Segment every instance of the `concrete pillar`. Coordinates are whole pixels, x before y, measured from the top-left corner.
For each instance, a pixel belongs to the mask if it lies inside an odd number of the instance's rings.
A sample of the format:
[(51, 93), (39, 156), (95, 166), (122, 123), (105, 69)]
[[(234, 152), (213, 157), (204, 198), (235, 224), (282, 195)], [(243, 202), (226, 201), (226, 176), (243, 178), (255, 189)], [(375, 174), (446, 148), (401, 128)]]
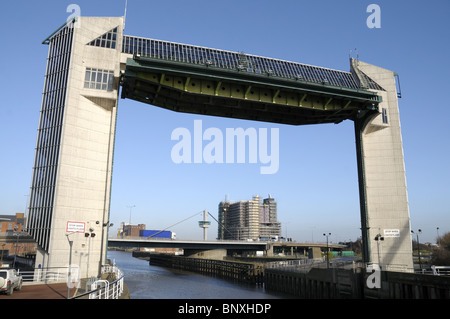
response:
[[(409, 210), (406, 183), (404, 160), (396, 85), (394, 72), (359, 61), (352, 60), (352, 67), (357, 69), (372, 79), (382, 87), (385, 91), (375, 90), (384, 99), (379, 105), (379, 113), (365, 118), (360, 118), (355, 121), (355, 128), (361, 203), (361, 222), (363, 245), (363, 253), (365, 262), (379, 263), (383, 270), (413, 271)], [(376, 241), (377, 234), (383, 237), (384, 241)]]
[[(61, 108), (59, 134), (50, 140), (47, 136), (38, 136), (38, 147), (43, 149), (59, 142), (58, 149), (53, 158), (57, 173), (51, 187), (42, 187), (43, 179), (39, 178), (38, 170), (50, 160), (49, 156), (43, 161), (37, 151), (34, 177), (32, 183), (32, 195), (30, 201), (30, 220), (29, 227), (36, 230), (34, 236), (39, 245), (36, 260), (36, 264), (42, 267), (67, 267), (70, 259), (72, 263), (80, 266), (80, 277), (98, 276), (101, 264), (105, 263), (108, 226), (114, 144), (120, 69), (120, 61), (122, 42), (123, 18), (106, 18), (80, 17), (75, 25), (65, 26), (73, 28), (73, 36), (71, 43), (70, 57), (61, 66), (61, 59), (56, 58), (48, 65), (41, 119), (49, 112), (49, 106)], [(65, 94), (52, 93), (52, 88), (59, 83), (57, 79), (51, 81), (49, 76), (55, 66), (69, 69), (65, 80)], [(49, 38), (49, 55), (57, 56), (61, 49), (58, 45), (59, 32)], [(48, 221), (48, 233), (43, 234), (39, 233), (39, 224), (44, 220)], [(102, 41), (102, 35), (107, 34), (116, 28), (114, 39), (106, 37)], [(68, 223), (75, 223), (80, 226), (77, 231), (69, 230)], [(40, 133), (49, 121), (53, 120), (49, 118), (40, 122)], [(44, 205), (38, 199), (47, 198), (52, 200)], [(72, 256), (69, 256), (70, 240), (73, 244)]]

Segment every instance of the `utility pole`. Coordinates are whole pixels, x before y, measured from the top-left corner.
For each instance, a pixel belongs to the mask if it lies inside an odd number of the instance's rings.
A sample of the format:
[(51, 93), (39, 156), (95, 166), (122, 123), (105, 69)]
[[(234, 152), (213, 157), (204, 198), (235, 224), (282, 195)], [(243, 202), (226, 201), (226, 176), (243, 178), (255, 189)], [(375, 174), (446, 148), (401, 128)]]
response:
[(419, 235), (422, 232), (421, 229), (418, 229), (417, 233), (415, 233), (412, 229), (411, 232), (412, 233), (416, 234), (417, 239), (417, 248), (419, 261), (419, 265), (420, 269), (422, 269), (421, 260), (420, 250)]
[(329, 267), (329, 251), (328, 236), (332, 234), (330, 233), (327, 234), (325, 233), (324, 232), (323, 236), (326, 236), (327, 243), (326, 254), (327, 266), (327, 270)]

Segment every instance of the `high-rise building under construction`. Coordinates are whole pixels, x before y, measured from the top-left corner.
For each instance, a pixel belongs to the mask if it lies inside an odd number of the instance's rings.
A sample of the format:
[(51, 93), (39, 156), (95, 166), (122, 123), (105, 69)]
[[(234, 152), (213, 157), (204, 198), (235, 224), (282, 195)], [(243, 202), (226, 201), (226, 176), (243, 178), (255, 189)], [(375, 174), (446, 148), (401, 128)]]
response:
[(277, 204), (275, 200), (270, 196), (262, 201), (259, 196), (254, 196), (251, 200), (231, 202), (226, 200), (219, 203), (218, 218), (219, 216), (218, 239), (232, 239), (243, 240), (247, 239), (258, 240), (267, 240), (272, 238), (281, 236), (281, 224), (277, 220)]

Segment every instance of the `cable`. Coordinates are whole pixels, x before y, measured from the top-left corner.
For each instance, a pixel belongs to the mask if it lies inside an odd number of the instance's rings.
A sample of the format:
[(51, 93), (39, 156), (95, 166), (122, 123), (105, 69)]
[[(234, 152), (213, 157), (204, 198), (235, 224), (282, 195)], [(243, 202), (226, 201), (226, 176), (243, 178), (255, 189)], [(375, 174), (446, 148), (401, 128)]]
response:
[(231, 236), (235, 238), (236, 241), (238, 239), (234, 236), (233, 235), (224, 225), (220, 222), (208, 211), (208, 213), (219, 225), (223, 227), (223, 229), (227, 231)]
[(202, 213), (204, 212), (202, 211), (197, 213), (196, 213), (193, 215), (172, 225), (167, 227), (164, 229), (150, 236), (149, 236), (145, 238), (150, 238), (157, 235), (166, 230), (189, 219), (193, 217)]

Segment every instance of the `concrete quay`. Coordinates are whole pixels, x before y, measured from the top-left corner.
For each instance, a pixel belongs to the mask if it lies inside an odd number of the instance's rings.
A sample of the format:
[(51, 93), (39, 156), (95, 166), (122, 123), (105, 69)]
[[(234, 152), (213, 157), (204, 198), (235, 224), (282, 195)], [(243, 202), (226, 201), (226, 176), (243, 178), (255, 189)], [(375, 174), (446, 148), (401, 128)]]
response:
[(353, 270), (336, 268), (326, 269), (313, 268), (307, 272), (278, 269), (265, 269), (264, 276), (264, 283), (267, 290), (275, 291), (293, 295), (299, 298), (306, 299), (450, 299), (450, 277), (390, 271), (380, 271), (378, 279), (374, 280), (374, 274), (368, 273), (362, 268)]

